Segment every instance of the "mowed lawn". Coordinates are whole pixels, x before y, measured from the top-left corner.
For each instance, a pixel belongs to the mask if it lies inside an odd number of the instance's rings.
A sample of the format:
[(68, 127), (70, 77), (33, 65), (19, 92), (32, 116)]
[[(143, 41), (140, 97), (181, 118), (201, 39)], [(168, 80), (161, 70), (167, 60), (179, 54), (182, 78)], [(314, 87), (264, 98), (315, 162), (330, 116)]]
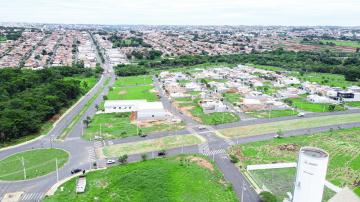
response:
[(360, 128), (353, 128), (351, 129), (343, 129), (309, 135), (276, 139), (233, 146), (230, 150), (230, 152), (237, 155), (241, 160), (241, 165), (244, 166), (252, 164), (264, 164), (278, 162), (295, 162), (297, 158), (299, 149), (304, 146), (311, 146), (323, 149), (329, 153), (330, 157), (329, 165), (328, 166), (327, 179), (336, 185), (343, 187), (343, 186), (347, 186), (354, 188), (354, 183), (360, 175)]
[(360, 101), (356, 101), (354, 102), (346, 102), (347, 107), (348, 106), (355, 107), (360, 107)]
[(56, 157), (58, 161), (58, 167), (62, 167), (68, 160), (69, 156), (68, 153), (63, 150), (59, 149), (33, 149), (35, 150), (24, 151), (26, 152), (17, 153), (8, 157), (4, 159), (0, 160), (0, 180), (6, 180), (11, 181), (20, 180), (24, 180), (24, 172), (22, 163), (22, 159), (24, 159), (25, 168), (26, 174), (26, 179), (30, 179), (45, 175), (51, 172), (56, 170)]
[(134, 86), (141, 85), (150, 85), (153, 83), (152, 78), (152, 76), (148, 75), (145, 75), (141, 76), (136, 76), (122, 77), (118, 77), (116, 81), (115, 82), (114, 87)]
[(87, 175), (87, 187), (85, 193), (81, 194), (75, 194), (75, 187), (76, 179), (71, 180), (62, 185), (63, 191), (57, 190), (54, 196), (49, 197), (43, 200), (47, 202), (54, 201), (107, 201), (138, 202), (185, 201), (232, 202), (238, 201), (234, 192), (215, 165), (206, 158), (199, 156), (178, 156), (169, 158), (161, 158), (123, 165), (111, 167), (107, 169), (89, 173)]
[(344, 46), (349, 47), (360, 48), (360, 43), (357, 41), (351, 41), (335, 40), (322, 40), (322, 42), (327, 43), (325, 42), (330, 42), (335, 43), (336, 46)]
[(155, 94), (153, 86), (149, 86), (147, 85), (145, 86), (141, 86), (121, 87), (113, 87), (110, 91), (107, 97), (108, 97), (109, 100), (135, 100), (144, 99), (150, 102), (157, 101), (159, 100), (156, 94)]
[(267, 123), (249, 125), (245, 126), (241, 126), (233, 128), (223, 129), (219, 130), (224, 136), (233, 137), (245, 137), (277, 132), (280, 130), (284, 132), (292, 130), (301, 129), (312, 128), (337, 124), (342, 124), (359, 122), (360, 118), (360, 113), (356, 113), (352, 114), (338, 115), (322, 116), (320, 117), (302, 118), (292, 120), (271, 122)]
[(248, 112), (247, 114), (251, 116), (251, 117), (260, 118), (274, 118), (288, 116), (294, 116), (298, 114), (298, 112), (294, 110), (270, 110), (268, 111), (260, 111)]
[[(329, 108), (330, 104), (320, 103), (313, 103), (308, 101), (304, 98), (290, 98), (289, 100), (293, 101), (292, 102), (292, 106), (305, 111), (314, 112), (329, 112), (330, 110)], [(341, 111), (345, 110), (344, 106), (340, 105), (336, 105), (334, 111)]]
[(160, 138), (141, 141), (121, 144), (107, 146), (103, 148), (103, 154), (107, 157), (117, 157), (126, 154), (131, 154), (144, 153), (154, 151), (158, 151), (164, 149), (169, 149), (184, 146), (194, 145), (199, 144), (206, 141), (204, 138), (198, 135), (189, 134), (187, 135), (178, 135), (168, 136)]
[[(130, 113), (105, 113), (103, 114), (96, 114), (93, 118), (91, 122), (84, 132), (84, 138), (88, 140), (94, 139), (95, 136), (102, 137), (106, 139), (123, 138), (131, 136), (136, 136), (138, 131), (137, 132), (137, 127), (136, 123), (132, 123), (130, 119)], [(165, 123), (156, 123), (146, 126), (139, 126), (139, 129), (145, 134), (153, 132), (166, 131), (176, 130), (184, 128), (184, 123), (173, 123), (169, 124)], [(101, 128), (101, 135), (100, 132), (100, 126)]]

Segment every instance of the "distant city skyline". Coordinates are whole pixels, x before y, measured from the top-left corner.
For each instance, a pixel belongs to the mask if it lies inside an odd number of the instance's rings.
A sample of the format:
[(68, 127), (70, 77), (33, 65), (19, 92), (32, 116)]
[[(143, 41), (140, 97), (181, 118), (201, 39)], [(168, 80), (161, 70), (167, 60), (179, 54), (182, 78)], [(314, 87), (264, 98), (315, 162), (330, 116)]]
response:
[(356, 0), (304, 0), (300, 1), (286, 0), (224, 0), (220, 1), (210, 0), (159, 0), (155, 1), (147, 0), (104, 0), (100, 1), (92, 0), (64, 0), (60, 1), (48, 0), (1, 0), (0, 14), (0, 22), (58, 23), (73, 24), (132, 24), (155, 25), (258, 25), (311, 26), (322, 25), (345, 26), (359, 26), (360, 12), (360, 1)]

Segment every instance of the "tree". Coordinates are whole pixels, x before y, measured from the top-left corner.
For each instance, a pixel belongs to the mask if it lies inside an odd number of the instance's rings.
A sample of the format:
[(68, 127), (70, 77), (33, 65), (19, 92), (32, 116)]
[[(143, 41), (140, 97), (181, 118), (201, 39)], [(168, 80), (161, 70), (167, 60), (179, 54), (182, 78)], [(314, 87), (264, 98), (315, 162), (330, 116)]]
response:
[(271, 193), (266, 191), (262, 191), (259, 195), (260, 199), (261, 202), (275, 202), (277, 201), (276, 196)]
[(97, 103), (95, 106), (96, 111), (100, 110), (99, 109), (99, 105)]
[(277, 132), (276, 138), (277, 137), (278, 138), (282, 138), (284, 134), (282, 130), (280, 128)]
[(233, 164), (234, 162), (234, 164), (239, 162), (239, 158), (235, 155), (234, 154), (230, 154), (229, 156), (230, 158), (230, 160)]
[(120, 156), (118, 160), (121, 164), (123, 164), (127, 163), (128, 157), (128, 155), (127, 154), (123, 154), (125, 155)]
[(147, 154), (143, 154), (141, 155), (142, 161), (146, 161), (148, 157), (148, 155)]
[(328, 106), (328, 110), (331, 112), (335, 111), (336, 105), (332, 104), (331, 104), (329, 105)]

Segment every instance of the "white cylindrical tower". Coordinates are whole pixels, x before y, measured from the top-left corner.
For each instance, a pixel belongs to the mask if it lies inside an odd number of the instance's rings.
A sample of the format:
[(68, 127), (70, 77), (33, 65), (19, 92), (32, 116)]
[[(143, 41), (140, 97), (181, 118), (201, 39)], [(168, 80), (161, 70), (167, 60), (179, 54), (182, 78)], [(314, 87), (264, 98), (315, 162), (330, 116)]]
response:
[(293, 198), (292, 202), (321, 202), (323, 193), (328, 163), (329, 157), (328, 153), (318, 148), (310, 147), (301, 147), (298, 158), (296, 179)]

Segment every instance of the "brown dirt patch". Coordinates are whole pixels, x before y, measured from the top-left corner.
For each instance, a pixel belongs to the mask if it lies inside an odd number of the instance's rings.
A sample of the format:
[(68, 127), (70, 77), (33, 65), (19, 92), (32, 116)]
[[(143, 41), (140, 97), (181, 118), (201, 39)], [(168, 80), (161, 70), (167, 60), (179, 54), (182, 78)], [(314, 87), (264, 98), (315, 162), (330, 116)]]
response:
[(299, 146), (295, 144), (283, 144), (285, 145), (281, 145), (277, 147), (279, 150), (284, 151), (293, 151), (291, 152), (297, 151), (299, 150)]
[(127, 93), (125, 90), (120, 91), (118, 93), (119, 95), (123, 95)]
[(213, 164), (212, 164), (207, 160), (203, 158), (199, 157), (189, 157), (188, 159), (192, 162), (194, 162), (201, 167), (205, 168), (211, 171), (214, 171), (214, 167)]
[(59, 114), (54, 115), (52, 118), (51, 116), (50, 122), (55, 122), (62, 116)]
[(98, 179), (96, 183), (97, 187), (106, 188), (107, 188), (109, 183), (105, 180), (104, 179), (100, 179), (99, 181)]

